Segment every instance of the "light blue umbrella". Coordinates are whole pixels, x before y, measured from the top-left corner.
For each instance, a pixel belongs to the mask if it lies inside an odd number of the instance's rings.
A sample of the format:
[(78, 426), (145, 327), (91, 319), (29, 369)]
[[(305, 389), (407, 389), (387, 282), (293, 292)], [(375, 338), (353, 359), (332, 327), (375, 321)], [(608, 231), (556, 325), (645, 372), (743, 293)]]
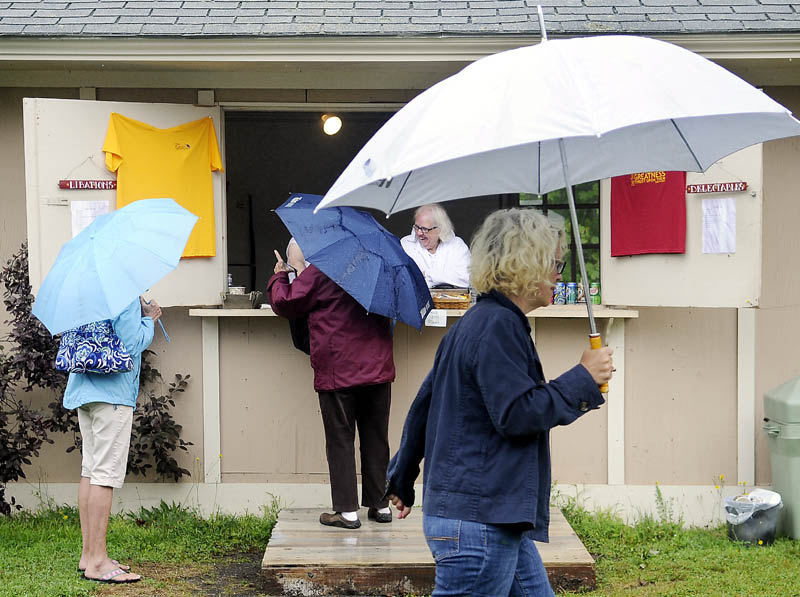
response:
[(63, 246), (37, 294), (32, 312), (54, 335), (87, 323), (116, 317), (135, 299), (178, 265), (186, 243), (198, 217), (170, 199), (147, 199), (134, 202), (122, 208), (98, 217), (74, 238)]

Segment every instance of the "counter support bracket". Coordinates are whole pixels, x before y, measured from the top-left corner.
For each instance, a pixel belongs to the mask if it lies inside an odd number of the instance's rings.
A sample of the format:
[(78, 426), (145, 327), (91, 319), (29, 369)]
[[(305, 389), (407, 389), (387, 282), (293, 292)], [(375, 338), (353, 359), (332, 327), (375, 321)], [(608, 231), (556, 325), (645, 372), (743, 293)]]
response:
[(609, 391), (607, 395), (607, 422), (608, 444), (607, 481), (608, 485), (625, 485), (625, 321), (620, 319), (609, 319), (605, 338), (607, 345), (613, 349), (613, 362), (616, 370), (609, 384)]
[(202, 350), (203, 372), (203, 413), (204, 477), (205, 483), (221, 483), (221, 441), (220, 418), (220, 372), (219, 349), (219, 319), (215, 317), (202, 317)]
[(756, 391), (755, 371), (756, 367), (756, 308), (739, 308), (737, 312), (737, 345), (737, 483), (750, 487), (755, 486), (755, 449), (756, 439), (755, 435)]

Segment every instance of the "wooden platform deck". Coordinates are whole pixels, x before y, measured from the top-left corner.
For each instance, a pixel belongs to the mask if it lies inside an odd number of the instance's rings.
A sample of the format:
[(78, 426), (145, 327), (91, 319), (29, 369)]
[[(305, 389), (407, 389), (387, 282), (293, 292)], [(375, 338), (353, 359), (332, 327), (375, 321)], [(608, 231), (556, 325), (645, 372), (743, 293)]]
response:
[[(429, 595), (433, 590), (434, 564), (422, 531), (422, 511), (415, 511), (408, 519), (382, 524), (367, 520), (366, 509), (359, 512), (362, 528), (352, 531), (322, 526), (318, 521), (320, 509), (287, 509), (281, 511), (262, 562), (265, 589), (272, 595), (312, 596), (325, 595)], [(558, 509), (551, 509), (550, 544), (536, 543), (553, 586), (574, 591), (580, 588), (592, 589), (595, 585), (595, 568), (593, 559)]]

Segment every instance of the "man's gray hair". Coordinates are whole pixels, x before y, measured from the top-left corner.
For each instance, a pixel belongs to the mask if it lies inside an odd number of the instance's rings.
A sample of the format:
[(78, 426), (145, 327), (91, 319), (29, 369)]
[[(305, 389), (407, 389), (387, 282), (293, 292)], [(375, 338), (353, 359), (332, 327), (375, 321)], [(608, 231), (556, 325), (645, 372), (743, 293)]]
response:
[(415, 222), (418, 215), (425, 212), (430, 212), (435, 224), (438, 228), (439, 232), (439, 238), (441, 242), (446, 242), (452, 239), (455, 235), (453, 225), (444, 208), (439, 204), (434, 203), (421, 206), (415, 210), (414, 216)]

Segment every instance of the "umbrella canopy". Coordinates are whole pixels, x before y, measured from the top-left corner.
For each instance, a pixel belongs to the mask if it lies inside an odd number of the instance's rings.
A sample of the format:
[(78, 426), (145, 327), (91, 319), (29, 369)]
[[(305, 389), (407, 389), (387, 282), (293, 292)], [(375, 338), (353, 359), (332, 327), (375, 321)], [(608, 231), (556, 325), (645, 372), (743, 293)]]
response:
[(159, 281), (163, 276), (177, 267), (189, 236), (198, 218), (171, 199), (148, 199), (137, 201), (97, 218), (74, 238), (62, 247), (52, 267), (43, 281), (31, 312), (54, 334), (91, 322), (114, 318), (142, 293)]
[[(632, 36), (604, 36), (552, 41), (496, 54), (479, 60), (424, 92), (393, 116), (364, 146), (326, 194), (319, 207), (352, 205), (376, 208), (389, 214), (424, 204), (458, 198), (501, 193), (543, 193), (566, 187), (582, 280), (588, 285), (571, 185), (629, 173), (658, 170), (703, 171), (723, 157), (755, 143), (800, 134), (800, 123), (781, 105), (730, 72), (692, 52), (659, 40)], [(590, 303), (586, 303), (593, 346), (600, 344)]]
[(299, 245), (306, 259), (323, 272), (364, 307), (367, 311), (403, 321), (419, 330), (432, 306), (432, 300), (423, 276), (418, 267), (402, 248), (398, 239), (366, 213), (350, 208), (337, 208), (313, 213), (322, 196), (305, 194), (294, 194), (276, 211)]
[[(550, 41), (485, 57), (422, 93), (395, 114), (365, 145), (326, 194), (320, 206), (347, 205), (370, 207), (390, 213), (437, 201), (499, 193), (544, 193), (574, 184), (630, 173), (658, 170), (703, 171), (724, 156), (758, 142), (800, 134), (800, 124), (784, 107), (730, 72), (700, 56), (675, 45), (653, 39), (631, 36), (603, 36)], [(561, 144), (569, 167), (569, 182), (564, 175)]]

